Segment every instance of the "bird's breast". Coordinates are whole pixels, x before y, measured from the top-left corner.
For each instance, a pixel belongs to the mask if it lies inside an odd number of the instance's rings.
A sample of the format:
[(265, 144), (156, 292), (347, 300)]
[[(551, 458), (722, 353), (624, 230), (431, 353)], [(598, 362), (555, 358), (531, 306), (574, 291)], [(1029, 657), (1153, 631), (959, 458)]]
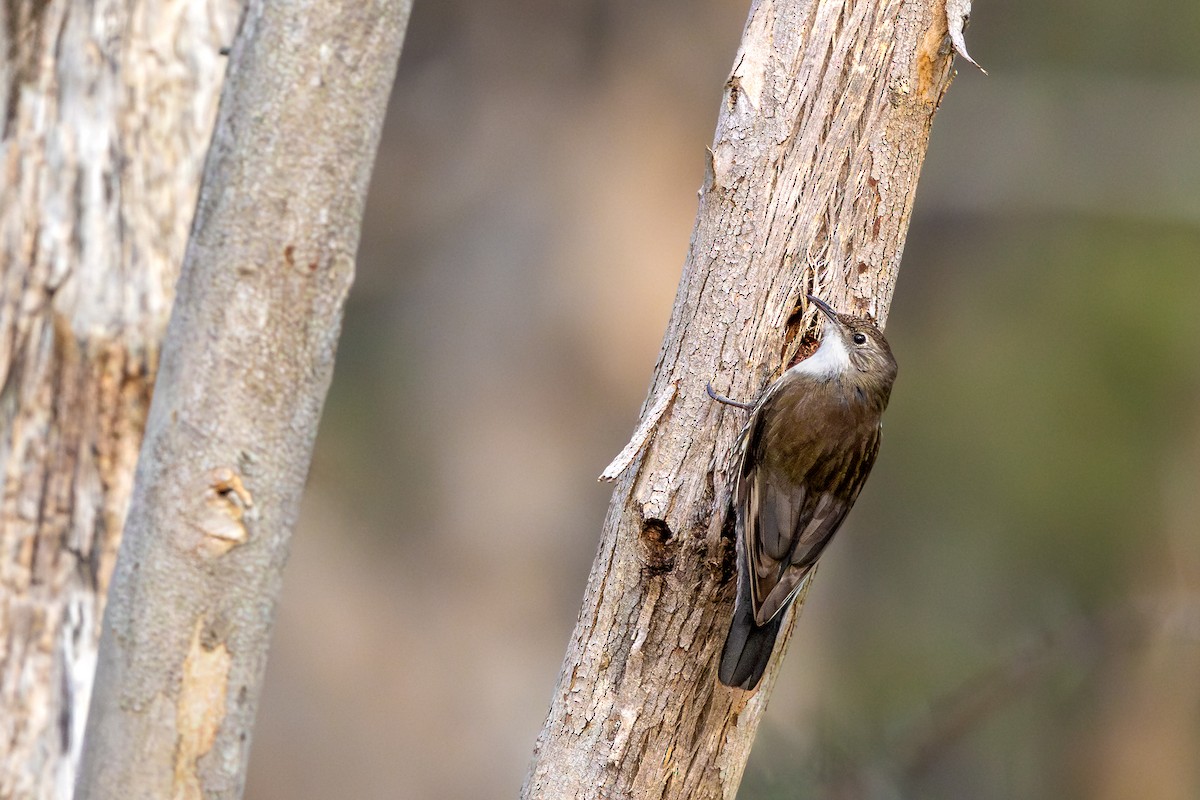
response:
[(864, 443), (877, 435), (881, 415), (859, 399), (854, 388), (836, 380), (823, 382), (798, 381), (791, 385), (783, 385), (763, 410), (762, 433), (760, 440), (759, 460), (764, 467), (799, 476), (819, 467), (820, 462), (840, 458), (846, 454), (861, 450)]

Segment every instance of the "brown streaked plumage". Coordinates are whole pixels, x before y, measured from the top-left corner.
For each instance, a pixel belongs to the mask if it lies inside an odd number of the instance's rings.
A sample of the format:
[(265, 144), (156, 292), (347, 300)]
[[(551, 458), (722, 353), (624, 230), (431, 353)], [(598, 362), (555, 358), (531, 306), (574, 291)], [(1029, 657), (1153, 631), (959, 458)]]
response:
[(746, 689), (755, 689), (769, 661), (786, 610), (861, 491), (879, 450), (881, 416), (887, 405), (897, 368), (886, 339), (871, 319), (838, 313), (821, 300), (808, 296), (827, 317), (824, 336), (817, 352), (787, 370), (759, 399), (738, 439), (734, 498), (737, 527), (738, 588), (734, 614), (718, 673), (723, 684)]

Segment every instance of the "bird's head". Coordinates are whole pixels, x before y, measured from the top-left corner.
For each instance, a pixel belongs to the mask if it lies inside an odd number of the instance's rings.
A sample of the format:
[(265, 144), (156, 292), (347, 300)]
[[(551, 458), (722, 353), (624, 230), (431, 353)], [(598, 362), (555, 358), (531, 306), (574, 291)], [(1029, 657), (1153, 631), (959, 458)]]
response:
[(798, 374), (826, 380), (836, 377), (885, 406), (898, 370), (888, 342), (876, 324), (870, 318), (837, 313), (829, 304), (809, 294), (808, 299), (813, 302), (827, 319), (821, 344), (812, 355), (792, 367)]

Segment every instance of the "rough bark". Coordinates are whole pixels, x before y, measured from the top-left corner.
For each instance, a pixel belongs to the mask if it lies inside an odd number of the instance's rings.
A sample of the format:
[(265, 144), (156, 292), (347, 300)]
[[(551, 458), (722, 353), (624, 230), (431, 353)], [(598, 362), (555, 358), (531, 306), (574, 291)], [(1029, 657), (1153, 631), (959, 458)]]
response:
[(368, 181), (411, 5), (407, 0), (331, 3), (318, 0), (250, 1), (236, 39), (147, 424), (128, 520), (110, 590), (76, 798), (240, 797), (271, 625), (288, 545), (333, 364), (344, 301), (351, 284)]
[(734, 556), (729, 505), (729, 453), (744, 414), (709, 401), (704, 382), (735, 398), (752, 399), (797, 348), (813, 314), (794, 315), (801, 293), (813, 291), (843, 309), (886, 319), (932, 119), (952, 75), (942, 0), (760, 0), (753, 5), (725, 92), (689, 253), (643, 415), (647, 442), (618, 480), (582, 608), (523, 792), (525, 798), (729, 798), (735, 794), (762, 711), (772, 690), (779, 655), (756, 693), (727, 689), (716, 682), (717, 661), (731, 610)]
[(0, 208), (0, 608), (0, 798), (67, 798), (72, 793), (92, 683), (103, 605), (124, 520), (158, 357), (226, 66), (218, 50), (231, 39), (240, 2), (228, 0), (200, 4), (157, 1), (77, 3), (65, 0), (0, 2), (0, 155), (4, 172)]

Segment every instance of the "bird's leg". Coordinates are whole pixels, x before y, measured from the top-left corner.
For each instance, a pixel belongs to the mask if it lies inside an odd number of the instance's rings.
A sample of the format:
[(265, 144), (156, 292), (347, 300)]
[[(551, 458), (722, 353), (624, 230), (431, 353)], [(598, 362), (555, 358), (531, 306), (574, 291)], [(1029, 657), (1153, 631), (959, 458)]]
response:
[(711, 383), (706, 383), (706, 391), (710, 398), (722, 404), (733, 406), (745, 410), (751, 410), (755, 407), (753, 403), (746, 403), (734, 400), (718, 393), (712, 388)]

